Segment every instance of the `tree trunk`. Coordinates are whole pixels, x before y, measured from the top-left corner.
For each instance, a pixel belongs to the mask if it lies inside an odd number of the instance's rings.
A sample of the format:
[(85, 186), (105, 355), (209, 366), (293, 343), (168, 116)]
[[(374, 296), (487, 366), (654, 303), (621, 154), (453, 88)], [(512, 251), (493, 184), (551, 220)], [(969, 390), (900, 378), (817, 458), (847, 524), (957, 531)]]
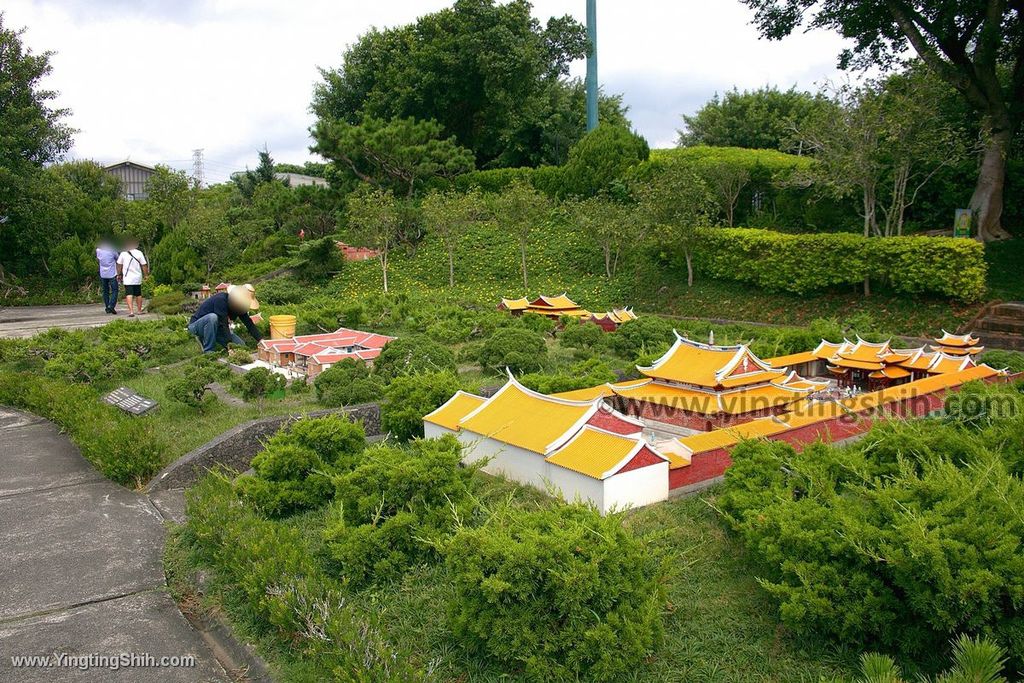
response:
[(524, 288), (524, 294), (528, 295), (527, 263), (526, 245), (523, 241), (521, 244), (521, 263)]
[(692, 288), (693, 284), (693, 271), (692, 254), (690, 249), (685, 249), (684, 254), (687, 267), (687, 286)]
[(606, 274), (606, 278), (611, 279), (612, 275), (611, 260), (611, 246), (609, 242), (605, 242), (603, 245), (603, 250)]
[(386, 294), (388, 291), (388, 259), (387, 250), (381, 252), (380, 258), (380, 262), (382, 267), (383, 283), (383, 290)]
[(1006, 167), (1006, 155), (1013, 132), (1008, 127), (993, 132), (986, 145), (979, 170), (977, 183), (968, 207), (974, 212), (977, 228), (977, 238), (984, 242), (1009, 238), (1009, 233), (1002, 228), (1001, 223)]
[(450, 247), (448, 251), (449, 273), (449, 286), (453, 288), (455, 283), (454, 272), (454, 249)]

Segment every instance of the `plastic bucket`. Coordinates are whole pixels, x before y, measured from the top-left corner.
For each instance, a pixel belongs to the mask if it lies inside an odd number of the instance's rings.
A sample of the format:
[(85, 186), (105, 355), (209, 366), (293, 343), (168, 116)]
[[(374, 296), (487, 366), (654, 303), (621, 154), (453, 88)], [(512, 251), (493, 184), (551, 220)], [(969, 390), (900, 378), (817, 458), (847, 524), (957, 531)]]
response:
[(295, 333), (296, 323), (296, 316), (292, 315), (274, 315), (269, 317), (270, 331), (272, 339), (280, 339), (293, 337)]

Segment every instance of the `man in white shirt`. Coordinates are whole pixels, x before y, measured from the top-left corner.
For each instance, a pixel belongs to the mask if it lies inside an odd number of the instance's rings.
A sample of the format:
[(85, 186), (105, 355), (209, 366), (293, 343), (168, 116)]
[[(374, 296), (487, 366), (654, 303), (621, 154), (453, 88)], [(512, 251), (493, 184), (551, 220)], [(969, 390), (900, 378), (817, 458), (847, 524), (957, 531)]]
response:
[(148, 263), (143, 253), (138, 247), (138, 242), (130, 239), (126, 244), (126, 249), (119, 254), (117, 261), (117, 280), (124, 285), (128, 313), (128, 317), (135, 317), (136, 313), (142, 315), (142, 296), (141, 287), (144, 277), (148, 277), (150, 271)]

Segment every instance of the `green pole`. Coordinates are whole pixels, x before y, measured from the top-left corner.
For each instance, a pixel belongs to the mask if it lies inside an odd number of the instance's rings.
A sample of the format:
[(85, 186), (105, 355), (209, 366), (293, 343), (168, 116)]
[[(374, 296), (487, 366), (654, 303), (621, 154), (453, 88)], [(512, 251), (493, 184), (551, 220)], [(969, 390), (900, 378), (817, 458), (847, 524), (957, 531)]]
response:
[(586, 21), (588, 38), (590, 45), (590, 51), (587, 57), (586, 94), (587, 110), (587, 132), (596, 128), (598, 124), (598, 88), (596, 8), (596, 0), (587, 0)]

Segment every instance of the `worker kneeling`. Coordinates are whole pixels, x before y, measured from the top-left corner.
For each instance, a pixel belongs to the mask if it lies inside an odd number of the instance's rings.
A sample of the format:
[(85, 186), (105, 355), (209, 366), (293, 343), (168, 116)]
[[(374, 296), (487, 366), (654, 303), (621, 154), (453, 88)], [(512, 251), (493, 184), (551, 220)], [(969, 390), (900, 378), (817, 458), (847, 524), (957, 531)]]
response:
[(244, 345), (244, 341), (230, 329), (229, 323), (236, 320), (241, 322), (256, 341), (260, 341), (262, 337), (248, 312), (259, 310), (259, 303), (256, 298), (254, 288), (249, 284), (244, 285), (231, 285), (226, 292), (217, 293), (204, 301), (193, 315), (188, 326), (188, 332), (198, 338), (205, 353), (214, 352), (218, 344), (227, 348), (229, 343)]

